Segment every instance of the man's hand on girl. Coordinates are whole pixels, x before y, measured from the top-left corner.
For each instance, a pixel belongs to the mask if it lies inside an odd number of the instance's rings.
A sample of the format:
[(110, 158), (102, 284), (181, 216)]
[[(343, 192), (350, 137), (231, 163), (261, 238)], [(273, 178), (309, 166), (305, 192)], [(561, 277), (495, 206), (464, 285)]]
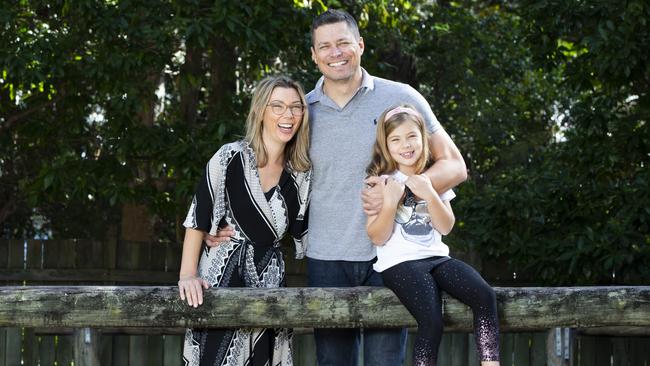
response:
[(231, 226), (227, 226), (222, 228), (220, 228), (217, 232), (215, 237), (207, 233), (204, 234), (203, 241), (210, 247), (215, 247), (225, 242), (229, 241), (234, 234), (235, 234), (234, 230)]
[(385, 177), (374, 176), (370, 176), (364, 180), (366, 187), (362, 192), (362, 204), (364, 212), (367, 216), (373, 216), (378, 214), (381, 209), (383, 202), (383, 185), (385, 181)]

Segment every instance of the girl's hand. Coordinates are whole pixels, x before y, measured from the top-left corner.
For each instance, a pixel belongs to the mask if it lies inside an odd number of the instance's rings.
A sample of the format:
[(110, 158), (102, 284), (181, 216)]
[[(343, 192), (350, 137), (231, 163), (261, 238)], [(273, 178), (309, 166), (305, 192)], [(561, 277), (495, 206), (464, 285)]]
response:
[(389, 207), (397, 207), (404, 193), (405, 188), (404, 184), (401, 183), (391, 177), (388, 177), (383, 187), (384, 203)]
[(183, 301), (187, 300), (189, 306), (197, 307), (203, 303), (203, 289), (208, 289), (210, 286), (208, 282), (203, 279), (199, 277), (193, 276), (181, 276), (178, 282), (180, 298)]
[(420, 174), (422, 175), (415, 175), (411, 176), (406, 180), (405, 185), (410, 189), (413, 194), (422, 199), (428, 202), (436, 196), (437, 194), (434, 189), (429, 178), (427, 176)]

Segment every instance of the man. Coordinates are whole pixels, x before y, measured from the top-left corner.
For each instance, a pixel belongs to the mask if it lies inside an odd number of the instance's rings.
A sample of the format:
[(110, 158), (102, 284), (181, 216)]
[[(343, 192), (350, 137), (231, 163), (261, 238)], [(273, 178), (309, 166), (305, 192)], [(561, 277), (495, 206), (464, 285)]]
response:
[[(317, 287), (384, 286), (380, 275), (371, 268), (375, 258), (375, 250), (366, 233), (366, 214), (376, 214), (381, 207), (382, 180), (377, 177), (365, 178), (365, 169), (370, 160), (372, 146), (375, 140), (376, 120), (385, 108), (402, 103), (413, 104), (425, 118), (431, 137), (429, 143), (436, 163), (426, 173), (437, 192), (443, 192), (466, 180), (466, 169), (462, 156), (448, 135), (441, 127), (426, 100), (414, 89), (407, 85), (371, 76), (360, 65), (364, 44), (355, 19), (344, 11), (329, 10), (314, 19), (311, 31), (313, 60), (323, 75), (314, 88), (307, 96), (310, 110), (311, 147), (310, 152), (314, 171), (309, 217), (309, 228), (307, 253), (309, 286)], [(357, 366), (361, 334), (360, 329), (315, 329), (318, 366)], [(366, 366), (398, 366), (403, 364), (405, 353), (406, 329), (363, 329), (364, 362)], [(220, 231), (217, 237), (205, 238), (211, 246), (228, 239), (233, 232), (227, 228)], [(366, 185), (375, 187), (365, 190)]]
[[(409, 103), (415, 106), (424, 117), (431, 133), (430, 143), (436, 163), (426, 172), (437, 192), (443, 192), (466, 180), (466, 168), (460, 152), (440, 125), (425, 99), (410, 86), (370, 76), (361, 66), (361, 57), (364, 51), (364, 43), (355, 20), (345, 11), (329, 10), (314, 19), (311, 31), (312, 45), (311, 52), (313, 60), (323, 75), (306, 99), (310, 109), (312, 135), (310, 153), (314, 169), (309, 217), (309, 243), (307, 251), (309, 286), (319, 287), (383, 286), (380, 274), (371, 269), (375, 258), (375, 250), (366, 233), (366, 212), (372, 214), (381, 207), (381, 190), (382, 180), (372, 176), (365, 181), (376, 188), (364, 189), (365, 168), (370, 161), (372, 145), (375, 139), (376, 120), (386, 108), (401, 103)], [(318, 366), (344, 366), (357, 364), (360, 339), (360, 329), (315, 329)], [(406, 335), (405, 329), (363, 329), (364, 362), (366, 366), (397, 366), (403, 364)], [(360, 198), (363, 194), (364, 200), (363, 208)]]

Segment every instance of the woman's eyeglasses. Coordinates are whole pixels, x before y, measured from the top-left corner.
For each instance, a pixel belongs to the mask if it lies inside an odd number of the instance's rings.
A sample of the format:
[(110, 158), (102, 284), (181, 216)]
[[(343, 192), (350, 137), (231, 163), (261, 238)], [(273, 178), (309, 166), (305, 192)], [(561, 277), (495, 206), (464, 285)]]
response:
[(286, 104), (279, 102), (275, 102), (267, 104), (271, 109), (274, 114), (280, 116), (284, 114), (288, 108), (293, 116), (302, 116), (304, 112), (304, 107), (302, 104), (298, 105), (291, 105), (287, 106)]

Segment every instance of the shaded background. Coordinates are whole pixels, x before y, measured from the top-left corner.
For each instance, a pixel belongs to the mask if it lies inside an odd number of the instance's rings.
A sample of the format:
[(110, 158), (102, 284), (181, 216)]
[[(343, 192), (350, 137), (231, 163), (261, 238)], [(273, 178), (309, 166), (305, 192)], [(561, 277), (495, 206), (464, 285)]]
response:
[(220, 145), (241, 136), (253, 84), (268, 73), (287, 72), (310, 90), (320, 75), (310, 59), (310, 20), (329, 6), (346, 9), (357, 18), (367, 47), (361, 63), (371, 74), (408, 83), (420, 90), (465, 157), (470, 175), (454, 201), (458, 225), (446, 240), (454, 252), (472, 253), (486, 262), (485, 271), (497, 266), (537, 284), (647, 284), (650, 277), (649, 94), (650, 4), (646, 1), (546, 1), (296, 1), (2, 1), (0, 11), (0, 237), (7, 239), (119, 239), (181, 245), (184, 230), (181, 224), (204, 165)]

